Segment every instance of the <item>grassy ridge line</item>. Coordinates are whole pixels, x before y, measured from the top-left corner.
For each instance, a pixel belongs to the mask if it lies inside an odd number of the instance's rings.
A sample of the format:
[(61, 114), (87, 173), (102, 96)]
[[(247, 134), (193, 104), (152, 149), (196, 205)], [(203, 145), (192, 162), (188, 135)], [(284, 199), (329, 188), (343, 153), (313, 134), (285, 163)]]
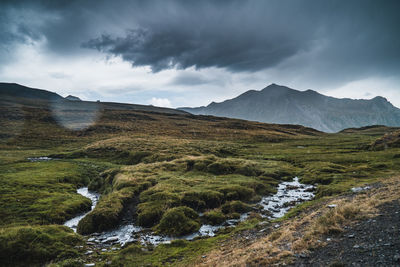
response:
[(107, 108), (107, 105), (100, 107), (96, 115), (97, 121), (84, 130), (74, 131), (62, 127), (62, 121), (74, 125), (74, 120), (82, 118), (86, 113), (84, 102), (72, 103), (78, 107), (73, 106), (63, 115), (62, 113), (55, 116), (51, 104), (38, 101), (34, 107), (12, 102), (0, 106), (0, 144), (7, 144), (11, 146), (19, 146), (41, 148), (54, 148), (61, 145), (76, 142), (87, 144), (97, 140), (114, 137), (118, 135), (133, 135), (146, 137), (150, 136), (174, 136), (178, 138), (200, 139), (204, 138), (220, 140), (244, 140), (275, 141), (284, 138), (294, 138), (300, 136), (311, 136), (323, 134), (312, 129), (300, 126), (267, 124), (234, 119), (220, 118), (208, 116), (197, 116), (182, 114), (161, 113), (130, 109)]

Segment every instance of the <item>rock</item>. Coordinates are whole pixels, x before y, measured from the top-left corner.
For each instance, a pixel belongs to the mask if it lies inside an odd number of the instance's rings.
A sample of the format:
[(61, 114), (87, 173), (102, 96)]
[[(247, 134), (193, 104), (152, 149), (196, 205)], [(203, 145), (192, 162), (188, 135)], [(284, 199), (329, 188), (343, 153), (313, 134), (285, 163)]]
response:
[(351, 191), (355, 193), (356, 193), (367, 190), (371, 189), (371, 187), (369, 186), (366, 186), (362, 187), (355, 187), (351, 188)]
[(202, 258), (206, 258), (208, 256), (204, 255), (203, 254)]
[(275, 224), (274, 227), (275, 229), (276, 227), (276, 229), (280, 227), (280, 225), (279, 224)]
[(100, 250), (103, 252), (106, 252), (108, 250), (104, 248)]
[(327, 238), (326, 241), (329, 241), (327, 242), (331, 241), (331, 238)]
[(356, 244), (357, 245), (355, 245), (352, 247), (356, 249), (360, 248), (360, 246)]
[(350, 234), (349, 233), (348, 238), (354, 238), (356, 236), (354, 234)]
[(113, 237), (108, 237), (108, 238), (100, 242), (104, 243), (108, 243), (115, 242), (119, 240), (118, 236), (111, 236)]
[(337, 206), (337, 204), (331, 204), (326, 207), (330, 208), (336, 208)]
[(86, 267), (90, 267), (95, 266), (95, 263), (88, 263), (83, 265)]
[(89, 250), (84, 254), (87, 255), (93, 254), (93, 251)]
[(92, 242), (96, 240), (95, 239), (94, 237), (91, 238), (90, 239), (89, 237), (88, 242)]
[(267, 221), (263, 221), (257, 224), (261, 226), (264, 225), (269, 224), (269, 222)]
[(395, 256), (394, 254), (393, 260), (396, 262), (400, 262), (400, 254), (396, 254)]

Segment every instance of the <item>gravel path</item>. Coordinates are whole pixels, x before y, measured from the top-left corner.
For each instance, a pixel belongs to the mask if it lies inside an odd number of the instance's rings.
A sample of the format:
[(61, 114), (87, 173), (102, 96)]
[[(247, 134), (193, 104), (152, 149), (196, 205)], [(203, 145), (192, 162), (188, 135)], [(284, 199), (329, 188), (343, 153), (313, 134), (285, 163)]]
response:
[(347, 228), (344, 232), (336, 236), (326, 238), (331, 239), (326, 246), (318, 249), (307, 255), (297, 255), (295, 262), (292, 266), (383, 266), (400, 266), (400, 203), (399, 200), (384, 204), (379, 207), (380, 215), (374, 218), (365, 220)]

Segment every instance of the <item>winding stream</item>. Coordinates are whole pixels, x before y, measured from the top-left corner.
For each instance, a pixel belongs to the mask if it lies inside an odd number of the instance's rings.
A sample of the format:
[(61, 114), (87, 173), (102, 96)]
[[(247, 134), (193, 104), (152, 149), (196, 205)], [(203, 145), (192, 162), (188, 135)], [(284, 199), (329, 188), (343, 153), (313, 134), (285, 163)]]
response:
[(80, 220), (86, 216), (90, 211), (94, 209), (94, 208), (97, 204), (99, 198), (99, 194), (94, 192), (90, 192), (87, 187), (83, 187), (78, 189), (77, 188), (77, 193), (80, 194), (85, 197), (89, 198), (92, 202), (91, 210), (85, 213), (79, 215), (65, 222), (64, 225), (67, 226), (72, 229), (76, 232), (77, 226)]
[[(130, 242), (140, 241), (143, 244), (150, 243), (154, 245), (162, 243), (168, 243), (172, 240), (177, 239), (182, 239), (191, 240), (197, 237), (206, 236), (214, 236), (221, 228), (228, 227), (233, 227), (240, 222), (246, 220), (249, 213), (242, 213), (239, 219), (234, 219), (228, 220), (221, 225), (214, 226), (203, 224), (198, 232), (177, 238), (173, 237), (155, 235), (151, 230), (140, 227), (131, 223), (122, 225), (112, 230), (100, 233), (93, 234), (89, 241), (100, 244), (111, 244), (109, 243), (119, 244), (122, 246)], [(291, 208), (300, 203), (314, 198), (314, 185), (300, 184), (298, 177), (294, 177), (293, 181), (287, 182), (281, 182), (278, 186), (277, 193), (271, 196), (263, 197), (257, 205), (259, 211), (264, 218), (272, 219), (284, 216)], [(78, 189), (78, 193), (92, 200), (92, 209), (96, 206), (99, 196), (97, 193), (88, 191), (87, 187)], [(68, 221), (64, 224), (75, 231), (79, 222), (87, 213), (78, 216)]]

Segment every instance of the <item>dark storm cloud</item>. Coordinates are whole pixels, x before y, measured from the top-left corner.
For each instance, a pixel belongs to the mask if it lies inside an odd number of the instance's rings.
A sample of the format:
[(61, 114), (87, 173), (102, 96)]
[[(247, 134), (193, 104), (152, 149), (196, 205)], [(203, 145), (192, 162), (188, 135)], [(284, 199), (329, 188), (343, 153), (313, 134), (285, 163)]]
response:
[(357, 73), (363, 73), (392, 71), (399, 67), (400, 59), (400, 35), (399, 31), (400, 17), (397, 13), (400, 8), (400, 1), (248, 1), (226, 1), (217, 5), (210, 2), (200, 2), (189, 5), (182, 2), (170, 2), (161, 13), (160, 8), (148, 9), (145, 17), (139, 16), (134, 27), (127, 30), (125, 35), (117, 36), (111, 33), (104, 34), (85, 43), (84, 47), (93, 48), (111, 55), (121, 56), (124, 60), (130, 62), (135, 66), (150, 66), (154, 72), (171, 68), (185, 69), (193, 66), (197, 68), (216, 67), (225, 68), (231, 71), (254, 71), (274, 67), (288, 58), (305, 52), (313, 59), (313, 64), (327, 71), (325, 76), (351, 76)]
[[(3, 45), (31, 40), (46, 40), (47, 51), (62, 55), (88, 53), (93, 49), (112, 56), (118, 56), (135, 66), (150, 66), (154, 72), (172, 68), (185, 69), (190, 67), (201, 68), (213, 67), (224, 68), (232, 72), (251, 72), (264, 69), (283, 68), (281, 64), (290, 59), (298, 75), (306, 74), (315, 79), (347, 80), (373, 74), (397, 75), (400, 69), (400, 17), (397, 13), (400, 8), (400, 1), (331, 1), (309, 0), (287, 1), (278, 0), (262, 1), (77, 1), (5, 1), (0, 4), (0, 9), (5, 16), (0, 19), (0, 38)], [(24, 15), (24, 19), (11, 19), (19, 13)]]
[[(278, 5), (276, 1), (260, 2), (225, 1), (218, 4), (205, 1), (187, 3), (174, 1), (167, 4), (164, 9), (156, 8), (148, 10), (147, 16), (137, 15), (136, 20), (136, 27), (127, 30), (125, 36), (116, 36), (110, 33), (104, 34), (85, 43), (84, 47), (93, 48), (108, 54), (120, 56), (135, 66), (150, 66), (154, 72), (171, 68), (185, 69), (193, 66), (197, 68), (215, 67), (224, 68), (234, 71), (251, 71), (273, 66), (282, 60), (309, 46), (314, 37), (315, 32), (306, 30), (310, 25), (310, 21), (302, 21), (294, 24), (277, 14), (286, 12), (288, 16), (293, 16), (304, 9), (301, 5), (294, 4), (298, 8), (285, 9), (285, 5)], [(303, 27), (300, 32), (298, 26)]]

